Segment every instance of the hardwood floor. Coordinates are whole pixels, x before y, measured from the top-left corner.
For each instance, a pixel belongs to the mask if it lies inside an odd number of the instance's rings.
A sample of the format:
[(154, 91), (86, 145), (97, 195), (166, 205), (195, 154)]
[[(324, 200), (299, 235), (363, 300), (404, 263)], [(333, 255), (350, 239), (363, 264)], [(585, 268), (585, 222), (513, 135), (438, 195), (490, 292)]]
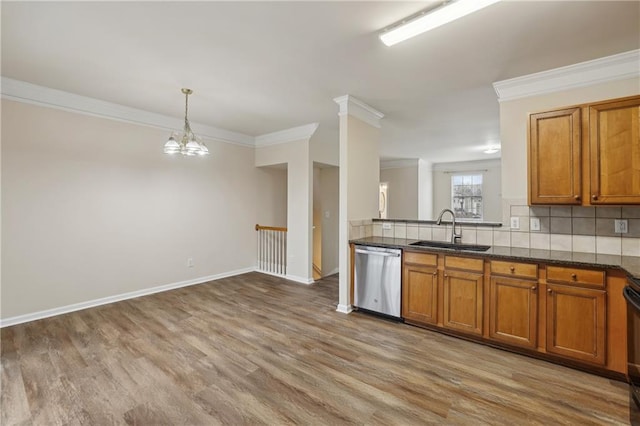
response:
[(257, 273), (238, 276), (2, 329), (1, 425), (38, 425), (119, 424), (140, 425), (291, 424), (320, 425), (359, 424), (375, 425), (446, 424), (630, 424), (629, 402), (626, 384), (413, 327), (357, 313), (346, 315), (335, 312), (338, 288), (336, 275), (308, 287)]

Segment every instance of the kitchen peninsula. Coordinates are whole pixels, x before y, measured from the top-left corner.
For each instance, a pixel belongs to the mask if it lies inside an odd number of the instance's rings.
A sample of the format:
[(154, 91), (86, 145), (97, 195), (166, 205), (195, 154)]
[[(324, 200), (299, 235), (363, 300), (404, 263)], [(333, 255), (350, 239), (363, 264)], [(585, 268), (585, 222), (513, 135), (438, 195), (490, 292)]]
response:
[(352, 247), (358, 245), (402, 249), (402, 288), (401, 309), (403, 322), (474, 341), (618, 379), (624, 380), (627, 373), (627, 310), (622, 291), (630, 280), (640, 284), (640, 257), (494, 246), (483, 252), (465, 250), (416, 246), (418, 239), (373, 236), (350, 240)]

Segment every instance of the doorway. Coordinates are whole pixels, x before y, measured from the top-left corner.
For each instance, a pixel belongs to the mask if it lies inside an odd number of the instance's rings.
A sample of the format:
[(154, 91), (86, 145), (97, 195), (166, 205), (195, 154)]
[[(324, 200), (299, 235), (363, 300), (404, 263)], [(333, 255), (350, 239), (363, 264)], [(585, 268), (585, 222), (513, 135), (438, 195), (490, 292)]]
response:
[(339, 223), (338, 219), (339, 205), (339, 167), (314, 162), (313, 173), (313, 227), (312, 231), (313, 247), (312, 264), (314, 281), (338, 272), (338, 255)]

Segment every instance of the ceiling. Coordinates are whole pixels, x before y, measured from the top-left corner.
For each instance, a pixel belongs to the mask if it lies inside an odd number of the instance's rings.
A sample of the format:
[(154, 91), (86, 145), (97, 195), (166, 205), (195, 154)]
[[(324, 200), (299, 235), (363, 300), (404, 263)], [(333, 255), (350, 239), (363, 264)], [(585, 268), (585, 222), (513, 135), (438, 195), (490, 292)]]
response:
[(502, 80), (640, 48), (640, 1), (503, 1), (464, 18), (394, 46), (386, 48), (377, 37), (381, 29), (421, 10), (437, 6), (440, 2), (111, 2), (1, 2), (1, 68), (2, 76), (179, 118), (183, 113), (182, 87), (193, 88), (189, 115), (196, 133), (198, 123), (255, 136), (319, 121), (318, 136), (324, 144), (338, 141), (338, 106), (332, 99), (348, 93), (384, 113), (380, 153), (384, 158), (420, 158), (441, 162), (491, 158), (480, 151), (488, 144), (499, 143), (499, 106), (491, 82)]

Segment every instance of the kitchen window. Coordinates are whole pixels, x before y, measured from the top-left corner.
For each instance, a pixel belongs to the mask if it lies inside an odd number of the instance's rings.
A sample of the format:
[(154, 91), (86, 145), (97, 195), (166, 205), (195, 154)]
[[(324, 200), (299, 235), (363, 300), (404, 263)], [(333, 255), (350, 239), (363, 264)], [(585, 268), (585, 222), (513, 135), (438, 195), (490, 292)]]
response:
[(483, 207), (482, 190), (483, 178), (482, 174), (464, 174), (451, 176), (451, 208), (455, 213), (456, 217), (462, 220), (475, 221), (483, 220)]

